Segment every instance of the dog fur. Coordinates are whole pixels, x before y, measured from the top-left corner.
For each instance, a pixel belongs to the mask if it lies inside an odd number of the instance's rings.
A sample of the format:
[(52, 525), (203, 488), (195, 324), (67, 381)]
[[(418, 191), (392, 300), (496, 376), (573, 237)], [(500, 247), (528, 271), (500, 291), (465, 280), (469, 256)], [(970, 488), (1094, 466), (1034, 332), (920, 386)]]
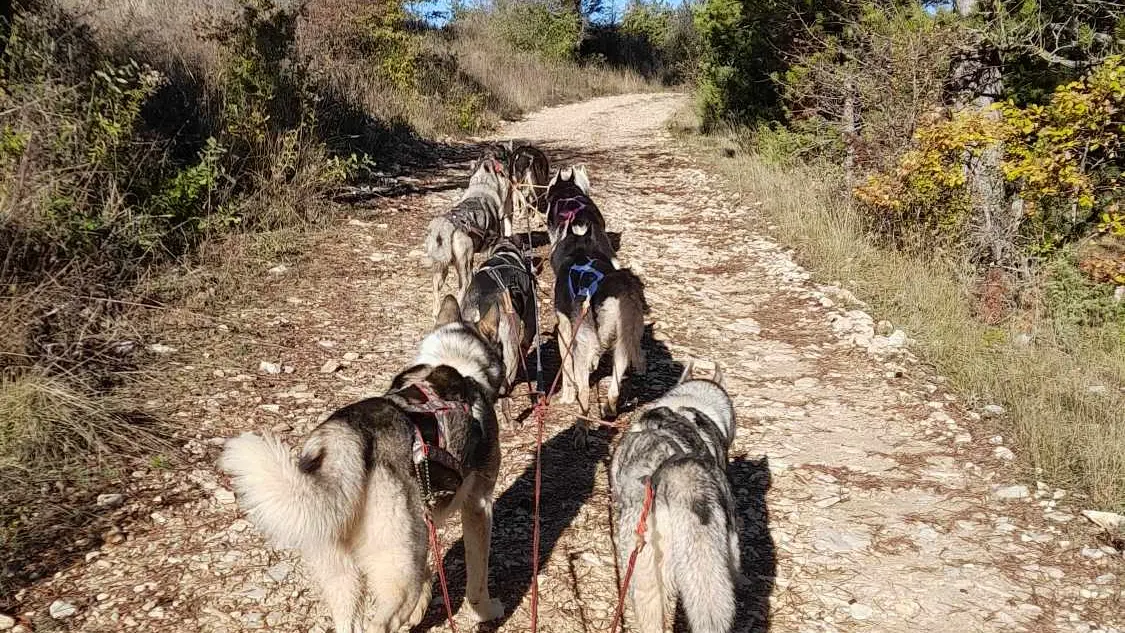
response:
[[(366, 399), (338, 410), (310, 434), (296, 463), (281, 440), (247, 433), (229, 440), (220, 459), (220, 468), (231, 475), (240, 503), (251, 521), (279, 547), (298, 548), (330, 611), (337, 633), (390, 633), (419, 623), (431, 601), (430, 573), (427, 566), (428, 536), (424, 520), (425, 504), (412, 459), (416, 426), (394, 393), (423, 381), (443, 400), (467, 403), (470, 411), (447, 421), (446, 450), (461, 462), (464, 475), (454, 493), (432, 507), (433, 522), (440, 524), (453, 512), (460, 509), (464, 530), (467, 574), (466, 603), (479, 621), (501, 617), (504, 606), (490, 597), (487, 583), (493, 496), (500, 460), (498, 429), (494, 408), (503, 368), (497, 351), (471, 326), (463, 321), (455, 298), (446, 295), (439, 312), (438, 326), (426, 336), (412, 365), (397, 376), (386, 396)], [(365, 599), (374, 604), (364, 609)]]
[(625, 432), (611, 462), (611, 481), (616, 513), (618, 561), (623, 570), (636, 544), (635, 531), (643, 510), (646, 482), (652, 482), (653, 501), (645, 532), (646, 545), (637, 557), (629, 591), (638, 633), (660, 633), (677, 597), (693, 633), (728, 633), (733, 625), (736, 607), (735, 588), (741, 575), (735, 506), (727, 474), (728, 452), (736, 430), (733, 404), (720, 383), (708, 380), (688, 380), (690, 366), (679, 384), (658, 401), (649, 404)]
[[(474, 273), (461, 304), (463, 317), (470, 323), (483, 322), (478, 328), (482, 335), (500, 349), (505, 369), (505, 380), (500, 393), (507, 396), (516, 383), (524, 352), (531, 343), (536, 333), (536, 313), (537, 307), (534, 281), (530, 264), (516, 245), (505, 239), (497, 244), (484, 262)], [(505, 292), (510, 300), (510, 306), (505, 300)], [(482, 321), (482, 316), (490, 317)]]
[(506, 147), (509, 153), (507, 163), (509, 173), (515, 185), (514, 197), (519, 200), (522, 212), (529, 214), (532, 208), (541, 215), (547, 212), (547, 200), (546, 191), (550, 176), (549, 169), (549, 161), (545, 153), (530, 144), (516, 145), (510, 140)]
[[(642, 280), (629, 269), (617, 267), (611, 250), (597, 238), (596, 225), (587, 224), (583, 219), (572, 222), (568, 233), (556, 244), (551, 257), (551, 264), (555, 274), (554, 302), (558, 323), (559, 354), (565, 355), (560, 402), (567, 403), (577, 402), (584, 415), (588, 411), (590, 373), (596, 368), (604, 351), (613, 349), (613, 366), (604, 415), (613, 416), (616, 412), (624, 373), (631, 368), (634, 374), (645, 374), (646, 363), (642, 345), (644, 317), (648, 310)], [(576, 277), (575, 266), (589, 265), (601, 274), (602, 278), (591, 298), (586, 317), (581, 317), (584, 300), (571, 293), (572, 277)], [(585, 441), (586, 424), (580, 421), (577, 425), (576, 443), (580, 445)]]
[(511, 185), (501, 162), (488, 152), (473, 168), (468, 187), (452, 210), (431, 220), (424, 243), (424, 252), (433, 269), (434, 315), (439, 311), (442, 296), (441, 289), (451, 267), (455, 270), (457, 277), (457, 298), (461, 299), (470, 278), (474, 254), (488, 248), (501, 237), (509, 237), (512, 232), (512, 204)]
[(587, 171), (584, 165), (560, 168), (550, 182), (546, 194), (547, 216), (546, 220), (548, 236), (551, 244), (556, 244), (568, 231), (568, 227), (580, 224), (588, 225), (598, 236), (605, 235), (604, 241), (599, 240), (599, 246), (613, 254), (613, 249), (606, 233), (606, 223), (603, 215), (590, 196), (590, 183)]

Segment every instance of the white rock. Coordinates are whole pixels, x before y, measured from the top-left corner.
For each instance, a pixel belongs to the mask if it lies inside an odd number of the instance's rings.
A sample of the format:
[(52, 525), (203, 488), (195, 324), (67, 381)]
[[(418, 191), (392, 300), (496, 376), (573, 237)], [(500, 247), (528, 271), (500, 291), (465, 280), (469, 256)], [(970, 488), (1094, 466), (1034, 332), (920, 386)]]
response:
[(67, 601), (61, 600), (56, 600), (49, 605), (49, 614), (52, 619), (61, 620), (69, 618), (77, 613), (77, 607)]
[(343, 360), (350, 362), (357, 360), (359, 358), (359, 354), (355, 352), (348, 352), (343, 355)]
[(282, 372), (282, 368), (280, 364), (270, 362), (262, 360), (259, 364), (259, 370), (265, 373), (270, 374), (279, 374)]
[(1083, 547), (1080, 552), (1081, 556), (1094, 560), (1102, 559), (1106, 554), (1101, 549), (1092, 547)]
[(159, 354), (168, 354), (176, 352), (177, 348), (167, 345), (158, 343), (149, 345), (145, 348), (154, 353)]
[(234, 504), (236, 500), (234, 492), (230, 490), (221, 487), (215, 490), (214, 495), (216, 500), (223, 504)]
[(1016, 456), (1011, 450), (1006, 447), (1002, 446), (997, 446), (993, 452), (994, 456), (998, 459), (1006, 461), (1010, 461), (1014, 460)]
[(997, 435), (993, 436), (989, 439), (989, 443), (995, 445), (1002, 445), (1004, 440), (1002, 435)]
[(983, 406), (982, 412), (985, 418), (998, 417), (1006, 413), (1006, 409), (1000, 405), (992, 404)]
[(756, 335), (760, 333), (760, 325), (753, 319), (748, 317), (744, 317), (726, 325), (726, 329), (745, 334)]
[(339, 369), (341, 365), (340, 362), (334, 359), (330, 359), (323, 364), (319, 372), (327, 374), (333, 373)]
[(905, 346), (908, 341), (906, 334), (902, 330), (896, 329), (890, 335), (886, 337), (887, 345), (893, 348), (900, 348)]
[(317, 342), (319, 346), (325, 349), (331, 349), (336, 346), (336, 342), (332, 340), (321, 340)]
[(992, 495), (995, 498), (1005, 500), (1025, 499), (1030, 497), (1031, 493), (1026, 485), (1011, 485), (1013, 486), (1001, 487), (993, 490)]
[(280, 582), (284, 581), (291, 571), (292, 567), (290, 563), (283, 561), (268, 568), (266, 572), (269, 577), (276, 582)]
[(100, 507), (115, 508), (121, 506), (124, 502), (124, 495), (119, 493), (99, 494), (96, 500), (96, 505)]
[(271, 275), (281, 275), (288, 271), (289, 269), (285, 264), (280, 264), (269, 269), (268, 272)]
[(854, 603), (850, 605), (849, 614), (852, 619), (859, 620), (866, 620), (871, 618), (873, 614), (873, 609), (869, 606), (859, 603)]
[(4, 614), (0, 614), (0, 630), (7, 630), (11, 629), (15, 626), (16, 622), (15, 618), (11, 616)]
[(1119, 531), (1125, 531), (1125, 516), (1116, 513), (1088, 510), (1084, 510), (1081, 514), (1089, 520), (1103, 529), (1111, 533)]

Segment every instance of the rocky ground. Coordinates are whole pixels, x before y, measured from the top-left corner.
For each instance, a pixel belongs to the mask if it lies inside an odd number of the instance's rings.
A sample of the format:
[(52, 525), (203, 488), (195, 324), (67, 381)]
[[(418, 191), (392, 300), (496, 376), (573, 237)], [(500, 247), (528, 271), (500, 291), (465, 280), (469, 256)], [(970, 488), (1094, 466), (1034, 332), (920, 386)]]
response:
[[(642, 275), (652, 310), (646, 350), (651, 373), (629, 389), (635, 403), (653, 399), (672, 383), (688, 357), (721, 364), (740, 419), (730, 471), (742, 520), (742, 559), (751, 583), (741, 595), (737, 631), (1125, 631), (1125, 560), (1115, 544), (1081, 516), (1082, 500), (1063, 491), (1022, 479), (1011, 449), (989, 430), (1002, 408), (973, 411), (910, 354), (908, 334), (872, 320), (849, 292), (816, 284), (785, 250), (762, 235), (751, 202), (733, 197), (670, 137), (663, 124), (685, 101), (679, 94), (648, 94), (605, 98), (543, 111), (505, 129), (501, 134), (540, 142), (555, 162), (586, 162), (611, 232), (620, 234), (621, 261)], [(242, 430), (272, 429), (294, 444), (333, 408), (381, 391), (413, 351), (430, 321), (429, 277), (420, 260), (423, 229), (430, 216), (448, 207), (466, 178), (463, 164), (418, 176), (421, 192), (379, 200), (372, 207), (348, 209), (338, 225), (291, 245), (299, 254), (263, 267), (260, 283), (219, 316), (194, 318), (159, 347), (167, 381), (149, 405), (179, 424), (187, 438), (182, 460), (137, 471), (119, 496), (101, 499), (114, 526), (63, 566), (18, 594), (19, 612), (0, 617), (0, 628), (94, 631), (327, 631), (332, 627), (293, 554), (269, 550), (241, 513), (214, 463), (223, 439)], [(616, 596), (606, 467), (614, 436), (604, 430), (581, 452), (571, 446), (572, 408), (552, 406), (545, 443), (540, 622), (542, 631), (608, 631)], [(507, 606), (505, 618), (482, 629), (528, 630), (533, 434), (528, 428), (503, 433), (504, 460), (495, 513), (490, 585)], [(455, 607), (460, 605), (464, 574), (457, 524), (443, 533)], [(447, 629), (441, 605), (434, 601), (422, 629)], [(515, 397), (510, 408), (526, 414), (526, 398)]]

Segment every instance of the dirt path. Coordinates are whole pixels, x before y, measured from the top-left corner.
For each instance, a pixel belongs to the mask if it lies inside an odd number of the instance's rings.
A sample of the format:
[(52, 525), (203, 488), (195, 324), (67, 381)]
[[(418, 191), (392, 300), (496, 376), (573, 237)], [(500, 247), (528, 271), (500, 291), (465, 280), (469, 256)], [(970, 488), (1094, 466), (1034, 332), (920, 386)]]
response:
[[(1064, 491), (1020, 487), (1002, 444), (903, 349), (901, 332), (885, 336), (835, 288), (818, 288), (781, 248), (756, 233), (752, 207), (733, 198), (676, 147), (663, 125), (685, 98), (668, 94), (612, 97), (544, 111), (504, 130), (504, 136), (533, 139), (558, 162), (586, 161), (611, 231), (621, 235), (621, 260), (643, 276), (654, 323), (646, 346), (651, 372), (625, 396), (644, 401), (657, 396), (674, 380), (686, 356), (717, 361), (724, 368), (740, 421), (730, 471), (742, 517), (743, 567), (754, 582), (742, 597), (738, 631), (1107, 631), (1125, 627), (1122, 554), (1098, 541)], [(268, 551), (238, 510), (213, 465), (222, 438), (242, 429), (273, 429), (294, 443), (329, 410), (362, 396), (379, 393), (410, 355), (429, 321), (428, 274), (417, 261), (427, 217), (447, 207), (464, 178), (463, 165), (421, 178), (429, 192), (389, 199), (296, 246), (305, 254), (262, 276), (261, 286), (218, 319), (198, 323), (170, 343), (182, 351), (168, 361), (168, 391), (151, 405), (183, 423), (189, 467), (172, 470), (154, 467), (134, 474), (108, 542), (76, 555), (75, 563), (19, 596), (41, 631), (55, 626), (85, 631), (327, 631), (330, 624), (292, 555)], [(581, 453), (572, 449), (567, 411), (555, 407), (544, 452), (544, 506), (541, 630), (606, 632), (616, 598), (605, 465), (613, 438), (603, 432)], [(498, 492), (491, 573), (493, 592), (509, 607), (500, 631), (527, 631), (533, 437), (525, 431), (504, 433), (504, 473)], [(458, 528), (445, 529), (446, 561), (458, 606), (464, 579)], [(77, 614), (54, 622), (46, 613), (55, 599), (74, 604)], [(435, 602), (425, 626), (446, 629)]]

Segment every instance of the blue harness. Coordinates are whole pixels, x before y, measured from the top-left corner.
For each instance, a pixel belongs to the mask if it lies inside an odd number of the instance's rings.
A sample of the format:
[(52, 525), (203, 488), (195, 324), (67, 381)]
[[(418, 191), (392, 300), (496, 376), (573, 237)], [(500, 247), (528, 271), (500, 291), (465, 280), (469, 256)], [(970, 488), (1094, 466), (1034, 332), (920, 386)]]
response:
[[(587, 264), (572, 264), (568, 272), (568, 287), (572, 298), (586, 297), (592, 299), (605, 275), (593, 266), (593, 260), (588, 258)], [(577, 288), (575, 281), (577, 276)]]

